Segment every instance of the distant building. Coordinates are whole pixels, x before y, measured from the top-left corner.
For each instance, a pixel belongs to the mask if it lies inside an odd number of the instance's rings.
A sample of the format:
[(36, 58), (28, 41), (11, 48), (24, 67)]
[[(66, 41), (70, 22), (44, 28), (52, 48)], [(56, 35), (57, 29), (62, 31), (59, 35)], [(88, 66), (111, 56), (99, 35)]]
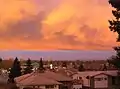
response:
[(116, 70), (112, 71), (91, 71), (79, 72), (75, 74), (72, 75), (73, 80), (83, 80), (83, 85), (82, 83), (83, 87), (87, 87), (93, 89), (120, 89), (120, 79), (118, 77), (118, 71)]

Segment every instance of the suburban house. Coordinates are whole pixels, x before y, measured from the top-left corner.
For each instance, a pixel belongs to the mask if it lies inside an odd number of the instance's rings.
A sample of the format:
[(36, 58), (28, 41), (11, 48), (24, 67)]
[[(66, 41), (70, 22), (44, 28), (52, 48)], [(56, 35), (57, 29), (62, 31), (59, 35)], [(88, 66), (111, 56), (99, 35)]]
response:
[(75, 79), (74, 81), (73, 79), (73, 89), (83, 89), (83, 84), (82, 86), (83, 82), (84, 81)]
[(17, 87), (19, 87), (21, 89), (27, 89), (25, 88), (32, 89), (30, 88), (35, 89), (72, 89), (72, 79), (68, 77), (54, 72), (48, 71), (41, 72), (37, 71), (32, 73), (24, 75), (23, 75), (19, 77), (15, 78), (15, 80)]
[[(72, 75), (73, 80), (82, 80), (83, 82), (82, 83), (82, 87), (84, 87), (92, 89), (120, 89), (120, 80), (118, 75), (118, 71), (116, 70), (112, 70), (114, 71), (89, 71), (79, 72), (75, 74)], [(78, 88), (73, 88), (76, 89)], [(81, 85), (80, 83), (79, 85)]]

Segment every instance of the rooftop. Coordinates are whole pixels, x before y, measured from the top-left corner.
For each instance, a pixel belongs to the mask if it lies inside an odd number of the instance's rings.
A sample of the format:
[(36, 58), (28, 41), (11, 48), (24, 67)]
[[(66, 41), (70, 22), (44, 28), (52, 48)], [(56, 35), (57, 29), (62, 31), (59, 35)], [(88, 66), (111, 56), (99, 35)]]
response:
[(117, 76), (118, 72), (117, 70), (110, 70), (108, 71), (88, 71), (78, 72), (79, 75), (84, 76), (91, 76), (91, 77), (102, 73), (105, 74), (113, 76)]
[(34, 72), (30, 74), (28, 74), (15, 78), (16, 83), (20, 85), (27, 85), (25, 86), (34, 85), (49, 85), (58, 84), (56, 85), (62, 84), (58, 81), (72, 81), (72, 79), (66, 76), (64, 76), (60, 74), (48, 71), (46, 71), (42, 73), (36, 72)]

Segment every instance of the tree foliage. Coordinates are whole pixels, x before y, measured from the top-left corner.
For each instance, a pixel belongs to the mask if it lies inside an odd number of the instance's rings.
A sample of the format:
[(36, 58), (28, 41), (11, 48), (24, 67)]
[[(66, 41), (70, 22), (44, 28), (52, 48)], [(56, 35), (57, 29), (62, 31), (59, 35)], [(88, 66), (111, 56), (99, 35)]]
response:
[(39, 65), (39, 70), (41, 71), (45, 70), (44, 69), (42, 58), (40, 58)]
[(0, 64), (3, 60), (2, 57), (1, 59), (0, 57)]
[(68, 68), (67, 67), (67, 62), (62, 62), (62, 67)]
[(106, 71), (107, 69), (107, 68), (106, 64), (103, 64), (101, 69), (102, 71)]
[(78, 66), (78, 71), (85, 71), (85, 69), (83, 63), (80, 63), (79, 68)]
[[(112, 13), (115, 18), (114, 20), (109, 20), (110, 27), (109, 25), (109, 27), (111, 31), (116, 32), (117, 32), (118, 35), (117, 42), (120, 42), (120, 0), (109, 0), (109, 5), (110, 3), (113, 8), (114, 6), (114, 10), (112, 10)], [(114, 47), (115, 52), (116, 50), (116, 55), (111, 57), (112, 58), (108, 59), (108, 63), (113, 65), (118, 69), (120, 69), (120, 47)]]
[(115, 52), (116, 50), (116, 55), (113, 55), (109, 60), (108, 58), (108, 63), (109, 63), (113, 65), (118, 69), (120, 69), (120, 47), (114, 47)]
[(10, 81), (14, 82), (14, 78), (21, 76), (22, 72), (21, 74), (21, 67), (20, 62), (17, 57), (16, 57), (14, 61), (11, 69), (10, 70), (9, 77)]
[(120, 42), (120, 0), (109, 0), (109, 2), (112, 6), (113, 8), (114, 6), (115, 10), (112, 10), (112, 13), (115, 18), (115, 20), (109, 20), (110, 27), (109, 25), (110, 31), (117, 32), (118, 36), (117, 41)]
[(26, 68), (24, 70), (24, 74), (27, 74), (32, 72), (33, 70), (32, 71), (33, 68), (32, 63), (30, 58), (29, 57), (27, 61), (26, 62), (26, 66), (25, 64)]
[(2, 68), (2, 63), (3, 59), (1, 57), (0, 59), (0, 68)]

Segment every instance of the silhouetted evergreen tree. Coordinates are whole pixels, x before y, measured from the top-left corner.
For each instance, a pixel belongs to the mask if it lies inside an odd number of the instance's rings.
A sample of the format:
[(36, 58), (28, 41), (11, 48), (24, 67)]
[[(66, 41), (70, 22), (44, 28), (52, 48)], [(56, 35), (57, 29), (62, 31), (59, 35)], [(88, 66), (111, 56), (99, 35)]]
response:
[(11, 82), (14, 82), (14, 78), (21, 76), (22, 72), (21, 74), (21, 67), (20, 62), (17, 57), (16, 57), (13, 63), (13, 65), (11, 69), (10, 68), (9, 79)]
[(108, 63), (114, 65), (119, 71), (120, 69), (120, 47), (115, 47), (114, 50), (116, 51), (116, 55), (114, 55), (110, 58), (108, 59)]
[(24, 74), (27, 74), (33, 72), (32, 68), (33, 69), (32, 63), (29, 57), (28, 60), (26, 62), (26, 68), (24, 70)]
[(113, 8), (114, 6), (115, 10), (112, 10), (112, 12), (113, 16), (117, 19), (113, 20), (109, 20), (110, 27), (109, 25), (109, 27), (111, 31), (116, 32), (117, 32), (118, 36), (117, 41), (120, 41), (120, 0), (109, 0), (109, 2), (112, 6)]
[(42, 58), (40, 58), (39, 65), (39, 69), (41, 72), (44, 71), (43, 63)]
[[(118, 36), (117, 41), (120, 42), (120, 0), (109, 0), (109, 4), (113, 5), (111, 6), (114, 7), (114, 10), (112, 10), (112, 13), (115, 18), (115, 20), (109, 20), (110, 27), (109, 25), (109, 27), (111, 31), (116, 32), (117, 32)], [(111, 57), (112, 58), (108, 59), (108, 63), (109, 63), (113, 65), (118, 69), (120, 69), (120, 47), (118, 46), (119, 47), (114, 47), (115, 52), (116, 50), (116, 55)]]
[(0, 64), (3, 60), (2, 57), (1, 59), (0, 57)]
[(79, 68), (78, 66), (78, 71), (85, 71), (85, 69), (83, 63), (80, 63)]
[(0, 68), (2, 68), (2, 63), (3, 59), (1, 57), (0, 59)]

